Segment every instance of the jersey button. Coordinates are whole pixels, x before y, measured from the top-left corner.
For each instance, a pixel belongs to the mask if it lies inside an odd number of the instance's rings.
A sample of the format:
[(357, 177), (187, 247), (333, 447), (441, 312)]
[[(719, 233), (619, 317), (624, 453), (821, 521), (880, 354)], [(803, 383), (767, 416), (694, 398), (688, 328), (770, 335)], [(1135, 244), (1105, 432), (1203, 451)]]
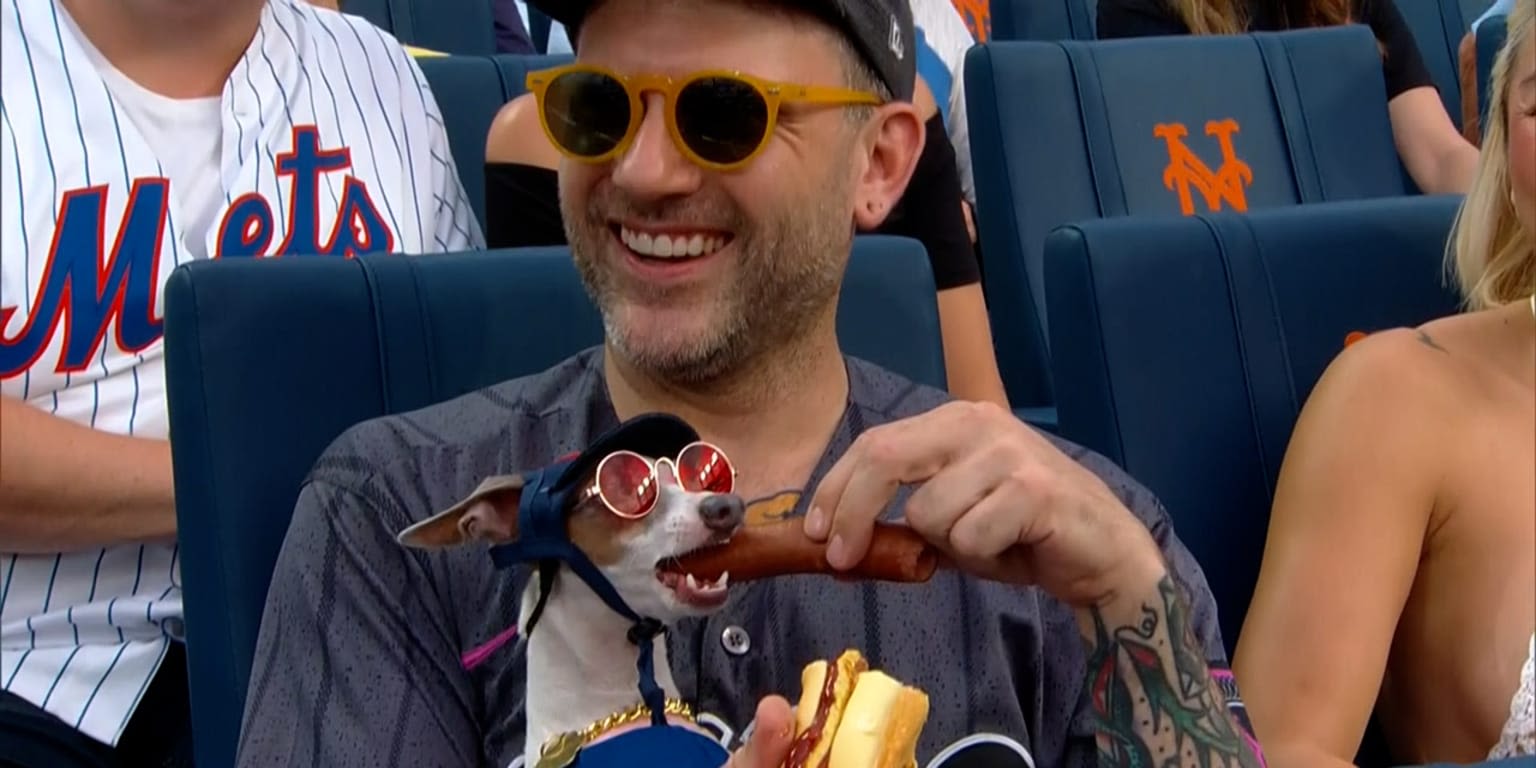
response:
[(735, 625), (730, 625), (722, 632), (721, 641), (725, 650), (732, 655), (739, 656), (746, 654), (751, 649), (751, 637), (742, 627)]

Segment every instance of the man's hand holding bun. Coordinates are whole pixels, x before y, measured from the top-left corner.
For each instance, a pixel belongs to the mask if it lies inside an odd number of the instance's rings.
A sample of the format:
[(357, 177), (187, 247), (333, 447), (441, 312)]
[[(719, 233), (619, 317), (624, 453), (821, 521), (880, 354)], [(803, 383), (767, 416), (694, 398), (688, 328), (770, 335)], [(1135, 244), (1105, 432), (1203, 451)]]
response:
[(916, 745), (929, 713), (928, 695), (878, 670), (872, 670), (862, 654), (850, 648), (834, 660), (819, 660), (807, 665), (802, 675), (802, 688), (798, 707), (791, 713), (787, 700), (775, 695), (759, 703), (755, 729), (746, 746), (733, 755), (726, 768), (907, 768), (915, 763)]
[(754, 729), (746, 745), (732, 754), (725, 768), (779, 768), (785, 762), (794, 738), (794, 716), (789, 702), (781, 696), (768, 696), (761, 701), (757, 709)]

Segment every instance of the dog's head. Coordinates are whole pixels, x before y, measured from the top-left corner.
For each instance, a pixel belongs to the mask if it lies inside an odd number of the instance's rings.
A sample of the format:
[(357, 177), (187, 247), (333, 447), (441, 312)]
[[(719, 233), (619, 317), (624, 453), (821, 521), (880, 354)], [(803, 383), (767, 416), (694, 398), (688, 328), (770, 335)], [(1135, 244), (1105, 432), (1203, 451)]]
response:
[[(625, 602), (638, 613), (664, 622), (712, 613), (723, 606), (728, 596), (728, 575), (708, 584), (673, 569), (676, 557), (725, 542), (744, 524), (744, 502), (724, 484), (699, 481), (700, 471), (735, 474), (718, 450), (699, 442), (692, 429), (673, 419), (674, 425), (652, 422), (637, 428), (634, 420), (602, 439), (568, 465), (557, 486), (566, 504), (565, 530), (568, 537), (605, 576)], [(519, 511), (526, 480), (521, 474), (487, 478), (472, 494), (452, 507), (399, 533), (398, 540), (409, 547), (436, 549), (477, 544), (494, 546), (519, 540)], [(706, 467), (679, 457), (698, 457), (701, 445), (713, 463)]]

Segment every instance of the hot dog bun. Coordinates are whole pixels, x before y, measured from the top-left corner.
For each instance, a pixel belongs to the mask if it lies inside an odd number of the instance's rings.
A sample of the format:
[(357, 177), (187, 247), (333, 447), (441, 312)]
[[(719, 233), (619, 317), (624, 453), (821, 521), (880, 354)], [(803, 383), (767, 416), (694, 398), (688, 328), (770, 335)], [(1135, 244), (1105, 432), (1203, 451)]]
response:
[(833, 664), (820, 659), (807, 665), (802, 675), (802, 692), (796, 712), (796, 736), (784, 768), (909, 768), (916, 765), (916, 743), (928, 716), (929, 702), (926, 693), (900, 682), (878, 670), (871, 670), (866, 659), (856, 650), (846, 650)]

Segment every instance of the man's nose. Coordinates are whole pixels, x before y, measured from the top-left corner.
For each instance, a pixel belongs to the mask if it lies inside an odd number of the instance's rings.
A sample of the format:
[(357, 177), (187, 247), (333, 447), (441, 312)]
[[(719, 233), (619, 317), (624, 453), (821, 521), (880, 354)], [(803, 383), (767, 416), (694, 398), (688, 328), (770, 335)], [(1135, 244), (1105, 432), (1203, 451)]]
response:
[(666, 105), (662, 94), (648, 93), (643, 96), (644, 113), (633, 140), (623, 154), (616, 159), (612, 172), (612, 182), (631, 196), (638, 199), (656, 199), (689, 194), (699, 187), (702, 177), (702, 169), (687, 159), (672, 140), (665, 115)]

